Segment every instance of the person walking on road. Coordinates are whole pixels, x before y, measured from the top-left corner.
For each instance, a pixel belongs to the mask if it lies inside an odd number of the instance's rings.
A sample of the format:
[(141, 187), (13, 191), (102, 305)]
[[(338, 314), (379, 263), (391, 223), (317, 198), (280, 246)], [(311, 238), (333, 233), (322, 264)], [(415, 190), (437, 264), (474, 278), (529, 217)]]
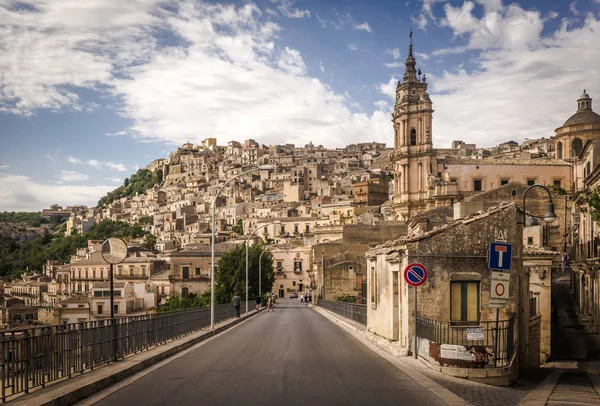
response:
[(267, 312), (269, 312), (269, 310), (274, 311), (273, 308), (273, 297), (271, 296), (270, 295), (267, 303)]
[(256, 309), (257, 311), (260, 310), (261, 305), (261, 301), (262, 301), (260, 296), (257, 295), (256, 298)]
[(233, 298), (233, 303), (235, 311), (235, 317), (238, 318), (240, 317), (240, 309), (241, 299), (237, 292), (235, 292), (235, 296)]

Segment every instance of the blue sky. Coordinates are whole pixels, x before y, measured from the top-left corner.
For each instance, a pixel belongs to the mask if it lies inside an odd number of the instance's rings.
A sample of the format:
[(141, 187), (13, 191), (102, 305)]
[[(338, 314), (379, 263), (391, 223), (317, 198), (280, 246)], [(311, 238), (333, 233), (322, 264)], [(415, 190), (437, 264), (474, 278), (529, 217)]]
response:
[(342, 147), (350, 143), (369, 140), (393, 143), (390, 116), (396, 80), (403, 76), (409, 32), (412, 28), (418, 67), (427, 75), (435, 110), (433, 136), (437, 147), (448, 147), (454, 138), (487, 147), (511, 139), (549, 137), (575, 110), (576, 100), (585, 86), (592, 98), (599, 94), (600, 0), (552, 1), (451, 0), (371, 1), (264, 0), (227, 2), (102, 0), (0, 1), (0, 210), (39, 210), (53, 203), (93, 205), (101, 195), (121, 184), (124, 178), (158, 157), (165, 157), (181, 143), (215, 137), (221, 143), (252, 138), (264, 144), (312, 142), (330, 147)]

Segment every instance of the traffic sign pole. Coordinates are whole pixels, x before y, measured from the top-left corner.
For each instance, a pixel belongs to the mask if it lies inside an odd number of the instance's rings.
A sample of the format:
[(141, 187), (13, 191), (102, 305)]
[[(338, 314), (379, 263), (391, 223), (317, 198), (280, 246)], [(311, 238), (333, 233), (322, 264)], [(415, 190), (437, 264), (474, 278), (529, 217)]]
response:
[(495, 338), (494, 357), (494, 366), (497, 367), (498, 355), (498, 346), (499, 336), (498, 338), (499, 328), (498, 320), (499, 318), (499, 308), (496, 308), (496, 334)]
[(417, 333), (417, 292), (418, 290), (416, 286), (413, 287), (414, 291), (414, 339), (413, 337), (414, 345), (414, 358), (417, 359), (418, 357)]
[(406, 283), (414, 288), (414, 323), (413, 346), (413, 353), (415, 360), (418, 356), (417, 333), (417, 288), (425, 283), (428, 277), (428, 271), (426, 267), (422, 264), (418, 263), (411, 263), (405, 268), (404, 273), (404, 278)]

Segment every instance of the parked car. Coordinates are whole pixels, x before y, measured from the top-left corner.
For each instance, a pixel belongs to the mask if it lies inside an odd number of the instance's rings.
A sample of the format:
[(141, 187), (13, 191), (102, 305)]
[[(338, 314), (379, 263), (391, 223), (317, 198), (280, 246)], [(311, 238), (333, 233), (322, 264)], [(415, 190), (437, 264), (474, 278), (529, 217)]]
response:
[(294, 292), (290, 293), (290, 299), (294, 298), (294, 299), (298, 298), (298, 296), (297, 292)]

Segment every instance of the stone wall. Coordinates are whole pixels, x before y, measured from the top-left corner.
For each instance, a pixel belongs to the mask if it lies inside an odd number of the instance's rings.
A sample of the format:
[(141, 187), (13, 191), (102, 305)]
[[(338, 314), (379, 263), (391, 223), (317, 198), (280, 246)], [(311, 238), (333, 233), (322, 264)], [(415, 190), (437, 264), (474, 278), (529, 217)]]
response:
[(522, 366), (525, 368), (538, 368), (540, 364), (540, 349), (541, 317), (537, 316), (530, 319), (529, 324), (529, 339), (527, 355), (525, 365)]

